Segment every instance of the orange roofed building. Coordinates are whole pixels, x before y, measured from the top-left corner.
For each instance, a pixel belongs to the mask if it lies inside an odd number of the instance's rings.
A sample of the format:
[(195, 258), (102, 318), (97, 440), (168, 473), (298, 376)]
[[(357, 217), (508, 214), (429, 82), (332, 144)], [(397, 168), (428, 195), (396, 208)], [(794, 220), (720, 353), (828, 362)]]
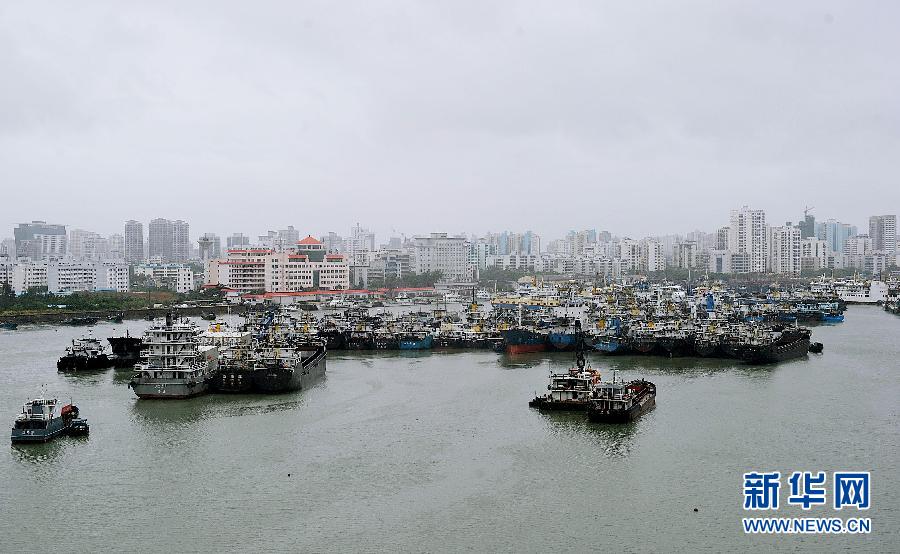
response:
[(206, 270), (206, 285), (221, 285), (245, 293), (262, 291), (267, 292), (296, 292), (310, 289), (349, 290), (349, 265), (343, 255), (328, 254), (323, 243), (310, 235), (298, 242), (294, 248), (281, 251), (267, 248), (228, 249), (227, 258), (208, 260)]

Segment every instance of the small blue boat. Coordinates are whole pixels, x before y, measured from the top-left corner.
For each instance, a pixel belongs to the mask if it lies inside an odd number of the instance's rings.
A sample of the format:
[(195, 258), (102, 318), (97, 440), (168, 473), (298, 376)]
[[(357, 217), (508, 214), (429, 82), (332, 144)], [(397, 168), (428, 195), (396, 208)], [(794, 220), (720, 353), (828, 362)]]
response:
[(844, 322), (844, 314), (833, 314), (823, 313), (821, 319), (823, 322), (834, 323)]
[(399, 341), (399, 350), (424, 350), (431, 349), (433, 345), (433, 334), (425, 334), (411, 333), (403, 336)]

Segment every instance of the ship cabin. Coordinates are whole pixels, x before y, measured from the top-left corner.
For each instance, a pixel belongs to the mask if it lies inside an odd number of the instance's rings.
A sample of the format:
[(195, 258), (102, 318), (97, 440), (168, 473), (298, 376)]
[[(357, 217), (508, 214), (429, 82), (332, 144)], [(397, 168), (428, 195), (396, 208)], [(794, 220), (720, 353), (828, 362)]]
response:
[(649, 387), (649, 383), (642, 381), (623, 382), (615, 380), (611, 382), (604, 382), (597, 385), (594, 390), (594, 409), (605, 412), (613, 412), (623, 410), (628, 410), (634, 403), (637, 398)]
[(56, 415), (57, 399), (50, 399), (38, 398), (25, 403), (22, 412), (15, 420), (15, 429), (45, 429)]
[(552, 374), (548, 388), (550, 392), (549, 396), (551, 401), (585, 401), (590, 399), (594, 387), (599, 381), (599, 372), (589, 368), (581, 372), (576, 368), (571, 368), (568, 373), (556, 374)]

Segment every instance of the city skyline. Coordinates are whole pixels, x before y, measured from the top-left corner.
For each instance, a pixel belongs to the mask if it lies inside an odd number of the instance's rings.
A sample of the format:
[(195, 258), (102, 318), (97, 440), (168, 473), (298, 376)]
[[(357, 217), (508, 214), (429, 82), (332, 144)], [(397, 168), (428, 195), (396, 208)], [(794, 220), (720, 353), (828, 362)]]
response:
[[(690, 229), (686, 226), (658, 233), (629, 234), (610, 228), (589, 225), (572, 227), (550, 235), (539, 232), (535, 227), (522, 225), (505, 228), (495, 228), (482, 231), (463, 230), (431, 227), (421, 231), (411, 232), (401, 228), (390, 226), (387, 232), (376, 231), (384, 226), (373, 220), (362, 222), (366, 231), (375, 235), (376, 246), (388, 243), (392, 237), (404, 237), (411, 239), (417, 236), (426, 236), (433, 232), (445, 232), (452, 236), (483, 237), (490, 234), (531, 232), (539, 236), (544, 243), (557, 239), (564, 239), (568, 233), (589, 230), (608, 233), (619, 238), (642, 239), (662, 237), (683, 237), (698, 232), (714, 234), (723, 227), (729, 226), (731, 222), (729, 212), (746, 206), (764, 212), (768, 227), (788, 224), (801, 227), (803, 220), (803, 209), (796, 213), (794, 218), (781, 219), (773, 216), (767, 207), (742, 204), (735, 205), (721, 213), (705, 227), (698, 226)], [(245, 235), (252, 245), (258, 243), (258, 238), (280, 230), (290, 229), (299, 233), (300, 238), (309, 235), (319, 238), (326, 237), (331, 233), (344, 238), (352, 236), (354, 228), (360, 225), (361, 221), (357, 220), (345, 228), (314, 229), (299, 227), (297, 223), (290, 223), (264, 226), (257, 230), (248, 230), (246, 225), (232, 221), (230, 229), (222, 231), (199, 228), (189, 219), (171, 220), (159, 214), (145, 220), (129, 218), (120, 222), (120, 227), (106, 233), (92, 227), (38, 218), (24, 218), (7, 227), (7, 231), (0, 225), (0, 240), (12, 238), (14, 228), (18, 225), (38, 221), (53, 225), (63, 225), (68, 233), (74, 230), (91, 232), (106, 236), (123, 235), (127, 240), (129, 223), (140, 224), (143, 237), (143, 248), (147, 251), (149, 222), (156, 220), (164, 220), (173, 223), (185, 223), (190, 227), (189, 242), (192, 249), (198, 248), (198, 241), (205, 235), (213, 234), (222, 241), (221, 248), (226, 249), (226, 239), (236, 234)], [(819, 217), (814, 209), (808, 213), (814, 217), (816, 224), (836, 222), (851, 226), (860, 234), (868, 234), (871, 218), (895, 214), (900, 211), (883, 210), (877, 213), (871, 212), (858, 222), (839, 216)]]
[[(163, 5), (3, 6), (0, 30), (7, 45), (0, 66), (10, 76), (0, 96), (11, 109), (0, 120), (0, 166), (4, 167), (0, 228), (10, 228), (27, 212), (33, 220), (66, 221), (107, 234), (119, 231), (123, 219), (190, 219), (194, 229), (228, 235), (227, 221), (243, 220), (246, 233), (275, 221), (321, 232), (348, 228), (357, 221), (386, 222), (372, 230), (386, 236), (392, 227), (412, 234), (440, 230), (475, 233), (523, 227), (554, 237), (570, 229), (602, 227), (630, 237), (716, 227), (709, 219), (735, 205), (767, 206), (772, 220), (795, 221), (802, 205), (814, 205), (820, 218), (836, 217), (863, 227), (873, 204), (895, 214), (900, 203), (894, 160), (900, 111), (895, 98), (900, 72), (892, 58), (899, 39), (893, 29), (900, 6), (885, 2), (860, 10), (850, 5), (800, 1), (783, 6), (698, 4), (694, 9), (663, 5), (650, 12), (627, 3), (527, 10), (512, 2), (483, 5), (358, 4), (352, 9), (280, 4), (277, 19), (268, 9), (250, 10), (225, 2), (174, 10)], [(73, 202), (46, 200), (85, 197), (73, 218)]]

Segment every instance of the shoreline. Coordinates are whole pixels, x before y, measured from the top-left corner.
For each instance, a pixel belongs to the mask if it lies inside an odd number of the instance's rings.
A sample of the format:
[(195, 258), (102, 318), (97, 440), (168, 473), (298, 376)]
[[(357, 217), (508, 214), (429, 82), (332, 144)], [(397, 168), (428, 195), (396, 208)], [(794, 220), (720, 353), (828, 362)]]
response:
[(240, 304), (232, 305), (223, 305), (183, 308), (166, 307), (162, 308), (151, 308), (116, 310), (60, 310), (31, 314), (14, 314), (0, 315), (0, 321), (14, 323), (21, 325), (32, 324), (61, 324), (74, 317), (98, 317), (103, 321), (114, 315), (124, 314), (124, 320), (140, 320), (152, 316), (153, 318), (164, 317), (167, 312), (172, 311), (180, 315), (189, 316), (200, 316), (207, 313), (214, 313), (218, 316), (226, 313), (242, 314), (248, 310), (248, 306)]

